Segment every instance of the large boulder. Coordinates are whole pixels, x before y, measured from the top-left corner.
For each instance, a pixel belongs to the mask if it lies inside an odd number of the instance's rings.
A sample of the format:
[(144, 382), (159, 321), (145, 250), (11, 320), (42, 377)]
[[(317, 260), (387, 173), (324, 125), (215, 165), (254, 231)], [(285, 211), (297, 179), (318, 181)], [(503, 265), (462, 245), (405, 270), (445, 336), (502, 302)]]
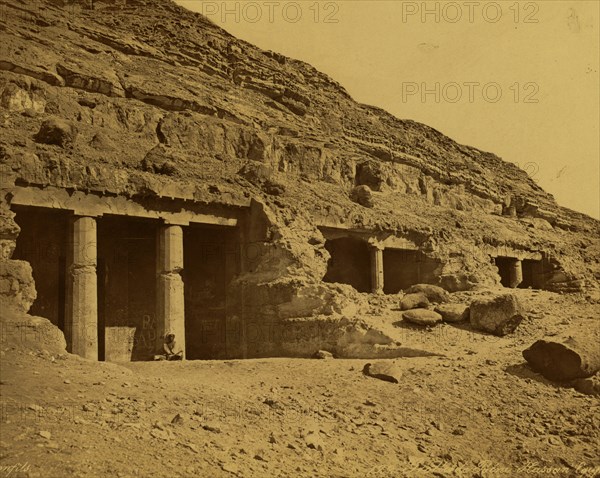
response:
[(446, 303), (449, 299), (449, 293), (444, 289), (438, 286), (433, 285), (429, 284), (417, 284), (412, 286), (405, 291), (406, 294), (423, 293), (431, 303)]
[(527, 349), (523, 351), (523, 355), (533, 370), (540, 373), (550, 380), (564, 381), (590, 377), (600, 371), (600, 348), (597, 335), (590, 330), (588, 334), (580, 333), (578, 336), (555, 340), (538, 340)]
[(375, 191), (381, 191), (388, 179), (388, 175), (384, 171), (383, 162), (368, 160), (356, 165), (356, 176), (355, 180), (357, 185), (364, 185)]
[(62, 355), (66, 353), (66, 343), (64, 334), (58, 327), (45, 318), (25, 314), (21, 310), (0, 304), (0, 344), (3, 348), (10, 347), (19, 350), (28, 350), (36, 352), (45, 352), (52, 355)]
[(470, 306), (470, 323), (474, 328), (500, 336), (506, 335), (515, 331), (523, 319), (523, 315), (522, 308), (516, 296), (512, 294), (503, 294), (487, 298), (479, 299), (474, 301)]
[(37, 294), (33, 277), (31, 265), (27, 261), (13, 260), (0, 260), (0, 316), (8, 309), (13, 308), (21, 312), (27, 312), (35, 301)]
[(354, 188), (350, 194), (351, 200), (365, 207), (370, 208), (374, 207), (374, 202), (373, 198), (372, 191), (369, 187), (365, 185), (361, 185)]
[(419, 308), (427, 308), (430, 304), (430, 303), (426, 295), (422, 293), (414, 293), (412, 294), (407, 294), (401, 299), (400, 308), (404, 311)]
[(148, 152), (142, 160), (140, 164), (142, 170), (145, 171), (157, 174), (162, 174), (171, 176), (177, 174), (178, 170), (177, 164), (178, 160), (181, 161), (181, 156), (163, 145), (157, 145)]
[(373, 363), (367, 363), (363, 369), (363, 373), (368, 376), (393, 383), (398, 383), (402, 375), (402, 371), (398, 367), (394, 361), (380, 361)]
[(450, 323), (456, 323), (466, 321), (469, 317), (469, 308), (466, 304), (450, 303), (436, 305), (434, 310), (442, 316), (443, 321)]
[(425, 309), (413, 309), (403, 313), (403, 319), (408, 322), (419, 325), (428, 326), (435, 325), (442, 321), (442, 316), (436, 312), (431, 310)]
[(273, 174), (273, 169), (269, 165), (257, 162), (249, 161), (239, 170), (237, 174), (243, 177), (253, 184), (258, 186), (270, 180)]
[(323, 350), (319, 350), (313, 354), (313, 358), (318, 359), (328, 360), (329, 359), (333, 359), (334, 357), (332, 353), (328, 351)]
[(51, 118), (44, 121), (35, 137), (36, 142), (46, 144), (57, 145), (65, 149), (72, 147), (77, 137), (78, 133), (76, 126), (72, 123), (59, 118)]

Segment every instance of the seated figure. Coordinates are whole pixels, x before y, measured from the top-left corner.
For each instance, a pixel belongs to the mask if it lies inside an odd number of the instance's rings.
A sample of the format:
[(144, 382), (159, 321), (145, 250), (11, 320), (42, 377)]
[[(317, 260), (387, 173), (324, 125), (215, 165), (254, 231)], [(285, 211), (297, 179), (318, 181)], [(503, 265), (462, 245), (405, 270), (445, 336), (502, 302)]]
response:
[(172, 361), (173, 360), (183, 360), (183, 352), (177, 344), (175, 340), (175, 335), (172, 333), (168, 333), (165, 337), (163, 348), (166, 355), (166, 360)]

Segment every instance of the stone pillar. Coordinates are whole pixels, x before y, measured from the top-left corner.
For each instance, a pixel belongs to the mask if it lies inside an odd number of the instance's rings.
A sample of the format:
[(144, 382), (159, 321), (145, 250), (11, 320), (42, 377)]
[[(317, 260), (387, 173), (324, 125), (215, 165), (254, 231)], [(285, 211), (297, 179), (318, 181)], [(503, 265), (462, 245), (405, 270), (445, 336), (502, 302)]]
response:
[(512, 264), (511, 262), (510, 269), (510, 279), (509, 288), (516, 288), (523, 280), (522, 261), (516, 258)]
[(371, 254), (371, 283), (372, 293), (379, 294), (383, 294), (384, 282), (383, 257), (383, 250), (375, 246), (371, 246), (370, 250)]
[(178, 225), (164, 225), (159, 229), (157, 261), (157, 331), (158, 335), (157, 354), (162, 351), (165, 334), (173, 332), (178, 347), (185, 352), (185, 321), (184, 298), (184, 286), (181, 274), (183, 267), (183, 234), (182, 227)]
[(95, 217), (74, 217), (71, 223), (71, 233), (68, 270), (67, 275), (66, 318), (65, 324), (66, 337), (70, 352), (91, 360), (98, 360), (98, 319), (97, 276), (96, 268), (97, 264), (97, 226)]

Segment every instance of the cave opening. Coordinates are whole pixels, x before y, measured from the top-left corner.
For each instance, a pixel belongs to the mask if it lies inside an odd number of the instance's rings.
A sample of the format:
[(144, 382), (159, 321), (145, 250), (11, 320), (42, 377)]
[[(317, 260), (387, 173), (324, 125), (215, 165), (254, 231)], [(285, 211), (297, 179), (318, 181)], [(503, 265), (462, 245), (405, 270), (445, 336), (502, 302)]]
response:
[(526, 259), (522, 261), (522, 271), (523, 279), (517, 288), (524, 288), (541, 289), (543, 285), (543, 262), (540, 260), (536, 260)]
[(55, 210), (47, 208), (22, 206), (14, 206), (15, 220), (21, 229), (12, 259), (27, 261), (32, 268), (32, 274), (37, 292), (37, 296), (29, 311), (31, 315), (43, 317), (49, 320), (65, 333), (66, 270), (69, 216), (66, 211)]
[(156, 257), (158, 221), (128, 217), (106, 215), (98, 219), (97, 239), (98, 243), (98, 359), (113, 362), (125, 362), (151, 359), (157, 352), (158, 345), (156, 315)]
[(240, 252), (237, 230), (231, 227), (192, 224), (184, 229), (184, 268), (183, 273), (185, 301), (185, 338), (187, 359), (221, 359), (228, 358), (227, 342), (237, 330), (227, 330), (227, 315), (226, 306), (229, 284), (240, 272)]
[(395, 294), (416, 284), (423, 283), (435, 283), (437, 280), (437, 270), (440, 262), (430, 258), (418, 250), (386, 248), (383, 252), (384, 286), (384, 294)]
[(422, 263), (419, 251), (414, 250), (394, 249), (384, 249), (383, 254), (384, 282), (384, 294), (395, 294), (415, 284), (419, 283)]
[(499, 256), (493, 260), (496, 266), (501, 280), (501, 285), (510, 289), (511, 285), (513, 266), (516, 260), (515, 258)]
[(330, 254), (330, 259), (328, 263), (327, 271), (323, 279), (324, 282), (349, 284), (359, 292), (371, 292), (371, 261), (369, 249), (367, 242), (358, 238), (348, 237), (332, 239), (326, 240), (325, 247)]

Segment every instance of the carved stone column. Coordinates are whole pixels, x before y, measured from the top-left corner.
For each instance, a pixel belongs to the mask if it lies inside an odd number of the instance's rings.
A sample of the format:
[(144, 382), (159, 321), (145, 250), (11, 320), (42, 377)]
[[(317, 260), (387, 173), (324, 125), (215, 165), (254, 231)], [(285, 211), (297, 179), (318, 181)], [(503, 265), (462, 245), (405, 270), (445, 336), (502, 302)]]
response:
[(184, 297), (184, 285), (181, 273), (183, 269), (183, 234), (182, 227), (178, 225), (164, 225), (159, 229), (157, 263), (157, 313), (158, 351), (161, 352), (165, 334), (173, 333), (179, 348), (185, 352), (185, 320)]
[(522, 261), (516, 258), (512, 264), (511, 262), (510, 269), (510, 279), (509, 288), (517, 288), (519, 284), (521, 284), (523, 280)]
[(70, 352), (91, 360), (98, 360), (98, 310), (97, 287), (97, 226), (95, 217), (79, 217), (75, 216), (70, 224), (71, 234), (69, 257), (70, 258), (67, 273), (66, 323), (65, 325), (68, 348)]
[(379, 294), (383, 294), (384, 284), (383, 254), (383, 249), (379, 248), (375, 246), (370, 246), (371, 260), (371, 283), (372, 293)]

